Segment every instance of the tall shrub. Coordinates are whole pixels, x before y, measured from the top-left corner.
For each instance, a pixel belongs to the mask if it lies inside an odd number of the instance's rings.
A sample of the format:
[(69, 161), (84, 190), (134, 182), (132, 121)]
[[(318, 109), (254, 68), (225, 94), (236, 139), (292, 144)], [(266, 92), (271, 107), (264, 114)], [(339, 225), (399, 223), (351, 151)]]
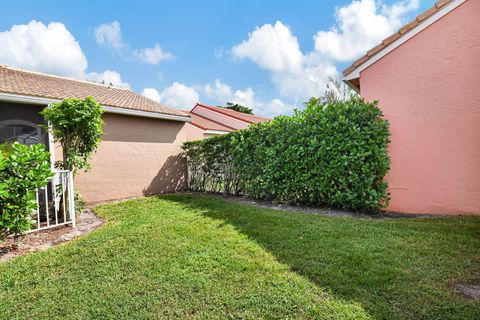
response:
[(4, 239), (8, 235), (21, 233), (30, 229), (32, 222), (30, 216), (32, 211), (36, 209), (36, 192), (38, 187), (42, 187), (46, 185), (48, 180), (52, 175), (50, 168), (49, 158), (49, 154), (45, 149), (44, 145), (39, 144), (28, 146), (17, 143), (15, 143), (8, 148), (8, 152), (2, 152), (0, 147), (0, 240)]
[(41, 113), (45, 119), (50, 124), (54, 138), (61, 144), (63, 151), (63, 168), (75, 172), (80, 169), (89, 169), (88, 161), (91, 155), (97, 148), (101, 140), (103, 122), (102, 118), (103, 110), (93, 97), (87, 97), (84, 99), (75, 99), (77, 98), (66, 99), (57, 103), (52, 103), (49, 107), (44, 109)]
[(384, 177), (389, 169), (389, 158), (387, 149), (389, 141), (389, 126), (376, 103), (367, 103), (355, 97), (347, 101), (334, 101), (323, 103), (317, 99), (312, 99), (306, 103), (304, 110), (296, 111), (292, 117), (280, 116), (271, 121), (253, 125), (246, 129), (223, 136), (195, 142), (190, 142), (184, 145), (190, 171), (190, 186), (195, 190), (242, 194), (272, 201), (302, 205), (325, 206), (373, 212), (388, 204), (389, 197)]

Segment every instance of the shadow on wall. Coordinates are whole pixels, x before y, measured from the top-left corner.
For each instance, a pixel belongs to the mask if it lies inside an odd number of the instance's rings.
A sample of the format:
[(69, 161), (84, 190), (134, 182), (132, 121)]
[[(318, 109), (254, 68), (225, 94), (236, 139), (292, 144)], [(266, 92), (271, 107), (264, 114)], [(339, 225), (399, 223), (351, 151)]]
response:
[(169, 156), (152, 181), (150, 182), (149, 186), (144, 189), (143, 192), (144, 195), (152, 195), (176, 191), (183, 190), (187, 189), (187, 168), (186, 161), (185, 157), (181, 154)]

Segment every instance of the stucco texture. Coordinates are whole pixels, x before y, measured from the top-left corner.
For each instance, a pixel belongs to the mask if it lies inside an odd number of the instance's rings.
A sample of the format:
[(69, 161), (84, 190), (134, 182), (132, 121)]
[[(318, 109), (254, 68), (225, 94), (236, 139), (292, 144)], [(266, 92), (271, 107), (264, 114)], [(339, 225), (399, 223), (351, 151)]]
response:
[(368, 101), (378, 100), (386, 118), (390, 121), (392, 133), (390, 151), (392, 163), (390, 172), (387, 177), (392, 198), (388, 210), (415, 213), (454, 214), (480, 214), (480, 91), (478, 86), (480, 79), (480, 1), (469, 0), (363, 71), (360, 77), (361, 95)]
[(88, 202), (95, 202), (161, 193), (184, 189), (186, 185), (186, 161), (181, 155), (181, 143), (186, 141), (189, 133), (184, 122), (109, 114), (104, 114), (104, 135), (98, 149), (91, 161), (91, 170), (87, 172), (80, 172), (77, 176), (75, 182), (76, 187)]

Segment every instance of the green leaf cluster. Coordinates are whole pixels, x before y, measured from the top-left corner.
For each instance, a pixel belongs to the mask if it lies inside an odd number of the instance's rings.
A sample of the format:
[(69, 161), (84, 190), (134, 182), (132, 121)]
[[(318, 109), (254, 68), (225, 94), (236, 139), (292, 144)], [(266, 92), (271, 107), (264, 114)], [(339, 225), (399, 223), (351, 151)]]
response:
[(253, 115), (253, 111), (252, 109), (241, 105), (237, 103), (235, 103), (227, 102), (227, 104), (225, 108), (228, 109), (243, 113)]
[(45, 145), (38, 144), (27, 146), (16, 142), (8, 147), (8, 152), (0, 151), (0, 240), (9, 235), (21, 233), (30, 229), (32, 222), (30, 216), (32, 212), (36, 209), (36, 192), (38, 187), (42, 187), (46, 185), (48, 180), (52, 175), (50, 168), (49, 158), (50, 154), (45, 149)]
[(384, 178), (390, 167), (390, 161), (388, 152), (389, 136), (389, 123), (384, 118), (376, 102), (369, 104), (356, 96), (346, 101), (332, 101), (325, 103), (318, 99), (312, 99), (305, 104), (305, 110), (296, 110), (293, 116), (280, 116), (271, 121), (252, 125), (248, 128), (225, 135), (204, 140), (188, 142), (182, 146), (186, 154), (189, 171), (189, 187), (195, 191), (205, 191), (220, 192), (227, 194), (240, 194), (275, 202), (311, 206), (326, 206), (352, 210), (376, 212), (388, 204), (389, 196)]
[(103, 110), (93, 97), (87, 97), (84, 99), (75, 99), (77, 98), (66, 99), (57, 103), (52, 103), (49, 107), (44, 109), (41, 113), (45, 119), (50, 124), (53, 135), (56, 141), (60, 142), (63, 150), (63, 168), (67, 170), (71, 170), (75, 172), (80, 169), (89, 169), (88, 162), (92, 154), (97, 148), (101, 140), (103, 122), (102, 118)]

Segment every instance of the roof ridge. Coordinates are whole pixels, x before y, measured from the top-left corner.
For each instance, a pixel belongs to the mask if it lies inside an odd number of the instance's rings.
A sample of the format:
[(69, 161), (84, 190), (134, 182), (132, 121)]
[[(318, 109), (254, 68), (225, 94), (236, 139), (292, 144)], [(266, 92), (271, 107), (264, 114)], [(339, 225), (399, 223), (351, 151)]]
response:
[(65, 80), (79, 82), (87, 84), (96, 85), (105, 87), (110, 88), (131, 91), (130, 88), (113, 85), (109, 85), (90, 81), (86, 80), (77, 79), (69, 77), (50, 74), (45, 73), (37, 71), (28, 70), (14, 67), (4, 64), (0, 64), (0, 68), (2, 68), (20, 72), (23, 72), (38, 75), (43, 76)]

